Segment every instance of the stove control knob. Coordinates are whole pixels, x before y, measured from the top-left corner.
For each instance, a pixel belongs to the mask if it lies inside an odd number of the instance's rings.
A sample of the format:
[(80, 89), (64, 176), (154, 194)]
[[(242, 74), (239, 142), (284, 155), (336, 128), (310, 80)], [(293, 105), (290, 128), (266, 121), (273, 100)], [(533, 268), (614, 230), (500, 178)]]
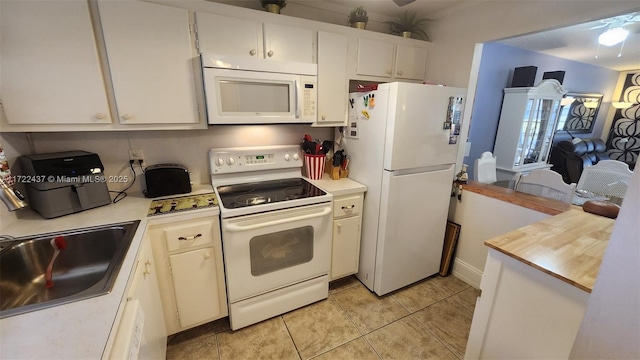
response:
[(221, 166), (224, 165), (224, 159), (223, 159), (220, 157), (218, 157), (217, 161), (216, 159), (216, 164), (217, 166)]
[(289, 161), (290, 160), (290, 156), (288, 153), (284, 155), (284, 157), (285, 161)]
[(295, 161), (299, 160), (299, 157), (298, 153), (294, 153), (293, 156), (293, 158)]
[(235, 161), (236, 160), (232, 157), (229, 157), (227, 160), (227, 164), (231, 166), (232, 165), (234, 165)]

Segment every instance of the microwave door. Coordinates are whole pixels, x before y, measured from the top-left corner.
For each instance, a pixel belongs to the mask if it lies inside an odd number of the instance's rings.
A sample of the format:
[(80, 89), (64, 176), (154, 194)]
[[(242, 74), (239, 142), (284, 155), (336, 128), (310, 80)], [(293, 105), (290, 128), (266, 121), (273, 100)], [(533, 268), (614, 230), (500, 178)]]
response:
[(222, 69), (204, 68), (205, 92), (209, 120), (209, 124), (233, 124), (286, 123), (299, 123), (300, 119), (298, 102), (300, 97), (298, 91), (299, 75), (265, 73)]

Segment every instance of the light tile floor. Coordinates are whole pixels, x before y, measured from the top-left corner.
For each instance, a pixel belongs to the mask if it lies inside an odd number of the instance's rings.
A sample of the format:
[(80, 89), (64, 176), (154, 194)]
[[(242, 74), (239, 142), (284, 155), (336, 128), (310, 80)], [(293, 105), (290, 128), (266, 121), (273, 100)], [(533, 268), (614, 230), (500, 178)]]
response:
[(382, 297), (373, 294), (353, 276), (331, 283), (329, 298), (234, 332), (229, 329), (228, 317), (168, 337), (167, 359), (211, 359), (228, 360), (251, 359), (315, 359), (319, 360), (342, 359), (463, 359), (478, 291), (453, 276), (443, 277), (437, 275)]

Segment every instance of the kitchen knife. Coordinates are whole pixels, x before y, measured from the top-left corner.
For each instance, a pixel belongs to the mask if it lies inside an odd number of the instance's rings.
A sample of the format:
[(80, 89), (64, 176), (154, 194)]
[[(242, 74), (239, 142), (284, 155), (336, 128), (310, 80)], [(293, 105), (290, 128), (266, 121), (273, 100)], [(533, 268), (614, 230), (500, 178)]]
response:
[(322, 145), (321, 154), (326, 154), (330, 151), (333, 146), (333, 142), (331, 141), (326, 140), (322, 142)]
[(344, 150), (339, 150), (334, 153), (332, 165), (335, 167), (340, 167), (342, 163), (343, 155)]

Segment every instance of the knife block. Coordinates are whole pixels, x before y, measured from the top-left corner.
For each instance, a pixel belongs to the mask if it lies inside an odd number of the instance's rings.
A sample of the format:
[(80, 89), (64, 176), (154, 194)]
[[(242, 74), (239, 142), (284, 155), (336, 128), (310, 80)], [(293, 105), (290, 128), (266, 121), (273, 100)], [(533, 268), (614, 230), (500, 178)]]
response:
[(337, 167), (333, 166), (330, 162), (327, 162), (325, 166), (325, 173), (329, 174), (330, 178), (334, 180), (338, 180), (341, 178), (348, 178), (348, 173), (349, 173), (348, 169), (346, 170), (341, 169), (341, 167)]

